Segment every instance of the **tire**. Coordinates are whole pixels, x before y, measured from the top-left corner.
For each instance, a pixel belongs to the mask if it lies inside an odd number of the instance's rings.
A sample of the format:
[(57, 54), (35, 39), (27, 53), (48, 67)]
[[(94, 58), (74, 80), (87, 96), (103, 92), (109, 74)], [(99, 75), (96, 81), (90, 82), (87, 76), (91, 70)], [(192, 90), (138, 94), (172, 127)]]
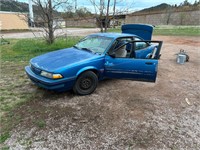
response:
[(94, 92), (98, 84), (98, 78), (96, 74), (94, 72), (90, 71), (85, 71), (87, 72), (83, 72), (77, 79), (75, 84), (73, 88), (74, 93), (78, 94), (79, 95), (86, 95), (90, 94)]

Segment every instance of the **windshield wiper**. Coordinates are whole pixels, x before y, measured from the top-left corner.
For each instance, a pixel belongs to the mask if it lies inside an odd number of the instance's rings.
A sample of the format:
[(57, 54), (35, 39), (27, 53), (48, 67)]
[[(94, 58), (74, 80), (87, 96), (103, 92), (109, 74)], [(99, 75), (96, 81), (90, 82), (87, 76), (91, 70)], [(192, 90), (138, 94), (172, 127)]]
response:
[(81, 49), (75, 45), (72, 47), (79, 49)]
[(95, 53), (94, 51), (88, 48), (82, 48), (80, 49), (85, 50), (90, 52)]

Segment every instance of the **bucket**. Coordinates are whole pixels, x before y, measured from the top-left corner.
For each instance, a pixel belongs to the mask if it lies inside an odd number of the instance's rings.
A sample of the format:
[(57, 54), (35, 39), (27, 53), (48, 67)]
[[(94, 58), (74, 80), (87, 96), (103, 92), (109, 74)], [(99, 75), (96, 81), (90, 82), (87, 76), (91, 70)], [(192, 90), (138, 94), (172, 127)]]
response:
[(186, 61), (186, 55), (182, 54), (178, 54), (177, 57), (177, 63), (180, 64), (184, 64)]

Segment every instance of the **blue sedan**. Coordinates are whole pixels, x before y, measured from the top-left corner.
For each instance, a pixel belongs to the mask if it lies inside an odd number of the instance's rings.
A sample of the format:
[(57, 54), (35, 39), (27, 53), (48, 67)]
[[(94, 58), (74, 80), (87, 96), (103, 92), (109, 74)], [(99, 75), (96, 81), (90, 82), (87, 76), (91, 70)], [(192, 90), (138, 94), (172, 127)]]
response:
[(158, 64), (158, 60), (160, 56), (160, 50), (162, 45), (162, 41), (152, 41), (151, 38), (153, 30), (153, 26), (147, 25), (134, 24), (132, 25), (126, 25), (122, 26), (122, 33), (99, 33), (90, 35), (84, 38), (72, 47), (47, 53), (36, 57), (30, 60), (30, 66), (26, 66), (25, 70), (29, 78), (37, 85), (46, 89), (58, 91), (63, 91), (73, 89), (74, 92), (80, 95), (85, 95), (90, 94), (95, 91), (99, 80), (102, 80), (106, 78), (110, 78), (127, 79), (140, 81), (155, 82), (157, 73)]

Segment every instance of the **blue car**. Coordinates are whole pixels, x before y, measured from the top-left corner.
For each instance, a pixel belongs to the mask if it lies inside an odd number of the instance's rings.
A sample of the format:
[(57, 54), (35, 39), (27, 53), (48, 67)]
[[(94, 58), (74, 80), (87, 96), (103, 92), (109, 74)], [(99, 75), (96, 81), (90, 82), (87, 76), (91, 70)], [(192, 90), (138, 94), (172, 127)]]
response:
[(25, 70), (29, 78), (37, 85), (43, 88), (56, 91), (64, 91), (72, 89), (76, 94), (83, 95), (88, 95), (95, 91), (99, 81), (108, 78), (126, 79), (150, 82), (155, 82), (158, 68), (158, 60), (160, 56), (160, 50), (162, 45), (162, 41), (152, 41), (151, 39), (153, 30), (153, 26), (140, 24), (129, 24), (122, 26), (122, 33), (98, 33), (87, 36), (72, 47), (51, 52), (35, 57), (30, 60), (30, 65), (25, 67)]

